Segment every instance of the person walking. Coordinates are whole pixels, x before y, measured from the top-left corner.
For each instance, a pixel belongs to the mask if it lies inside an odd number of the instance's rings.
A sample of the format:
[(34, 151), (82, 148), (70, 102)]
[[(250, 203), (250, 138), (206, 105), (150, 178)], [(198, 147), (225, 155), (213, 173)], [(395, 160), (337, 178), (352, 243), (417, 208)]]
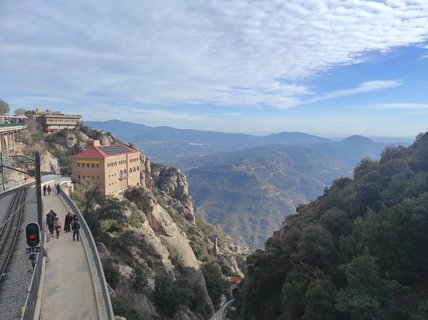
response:
[(52, 190), (52, 189), (50, 185), (47, 186), (48, 195), (50, 195), (50, 194)]
[(64, 228), (65, 233), (66, 232), (70, 232), (71, 228), (71, 224), (73, 219), (72, 216), (70, 212), (69, 211), (65, 217)]
[(59, 183), (58, 183), (56, 187), (57, 189), (57, 193), (59, 196), (61, 189), (61, 187)]
[(46, 217), (46, 224), (47, 224), (50, 235), (53, 236), (54, 227), (55, 219), (55, 214), (53, 210), (50, 210)]
[(60, 220), (58, 216), (56, 216), (55, 219), (54, 226), (56, 233), (56, 238), (58, 239), (62, 225)]
[(43, 187), (43, 195), (46, 196), (46, 194), (47, 188), (45, 184)]
[(79, 240), (79, 236), (80, 224), (78, 218), (75, 216), (74, 220), (72, 224), (73, 236), (73, 241), (77, 240), (78, 242)]

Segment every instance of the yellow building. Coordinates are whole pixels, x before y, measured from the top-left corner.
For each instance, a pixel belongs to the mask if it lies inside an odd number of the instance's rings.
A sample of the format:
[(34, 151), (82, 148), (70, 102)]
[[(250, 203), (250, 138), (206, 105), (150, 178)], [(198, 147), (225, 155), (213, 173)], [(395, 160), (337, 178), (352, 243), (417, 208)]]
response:
[(104, 195), (118, 195), (131, 186), (138, 186), (141, 184), (140, 175), (141, 169), (140, 152), (136, 150), (121, 144), (106, 146), (101, 146), (98, 140), (88, 141), (86, 150), (71, 157), (72, 159), (72, 177), (73, 181), (80, 182), (86, 180), (98, 185), (101, 193)]

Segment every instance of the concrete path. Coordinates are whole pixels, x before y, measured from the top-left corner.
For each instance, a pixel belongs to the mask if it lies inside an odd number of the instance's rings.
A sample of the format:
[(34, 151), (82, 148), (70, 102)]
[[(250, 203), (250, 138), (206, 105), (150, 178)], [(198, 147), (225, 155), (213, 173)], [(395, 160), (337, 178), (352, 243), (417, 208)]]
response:
[[(90, 271), (82, 241), (72, 241), (72, 232), (65, 233), (62, 229), (58, 238), (49, 236), (46, 246), (47, 258), (41, 308), (40, 319), (45, 320), (59, 319), (64, 320), (82, 320), (87, 319), (89, 320), (98, 319), (97, 305)], [(52, 209), (56, 212), (60, 219), (63, 227), (67, 210), (56, 193), (54, 189), (49, 196), (42, 196), (44, 211), (44, 219), (46, 219), (46, 214)]]

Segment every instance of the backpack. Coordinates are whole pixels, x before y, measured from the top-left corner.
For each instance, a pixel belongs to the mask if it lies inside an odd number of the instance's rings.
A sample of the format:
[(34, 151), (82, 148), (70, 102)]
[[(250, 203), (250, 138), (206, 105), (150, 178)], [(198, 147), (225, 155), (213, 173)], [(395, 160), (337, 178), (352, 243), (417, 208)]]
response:
[(76, 231), (80, 229), (80, 225), (79, 221), (74, 221), (72, 225), (72, 230), (76, 230)]

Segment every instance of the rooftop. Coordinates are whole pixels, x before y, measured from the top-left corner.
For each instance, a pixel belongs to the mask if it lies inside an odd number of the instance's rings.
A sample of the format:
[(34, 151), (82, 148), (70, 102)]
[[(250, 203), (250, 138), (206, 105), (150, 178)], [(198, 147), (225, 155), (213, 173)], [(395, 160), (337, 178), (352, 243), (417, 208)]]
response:
[(106, 158), (111, 156), (139, 152), (136, 150), (131, 148), (124, 145), (119, 144), (106, 146), (100, 146), (98, 140), (88, 144), (87, 149), (71, 157), (74, 158)]

